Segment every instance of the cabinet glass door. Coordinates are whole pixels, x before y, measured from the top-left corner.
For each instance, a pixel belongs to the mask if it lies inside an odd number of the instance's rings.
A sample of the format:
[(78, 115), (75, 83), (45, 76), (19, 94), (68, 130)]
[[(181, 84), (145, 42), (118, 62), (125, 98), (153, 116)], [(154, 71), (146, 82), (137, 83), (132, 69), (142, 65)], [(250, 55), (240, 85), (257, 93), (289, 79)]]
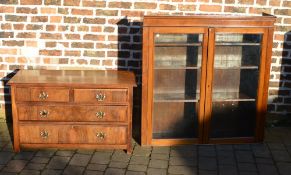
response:
[(154, 38), (153, 71), (153, 84), (154, 82), (153, 91), (153, 103), (152, 126), (152, 139), (173, 139), (196, 138), (198, 137), (198, 116), (200, 93), (200, 86), (202, 51), (202, 46), (203, 34), (159, 33), (155, 33)]
[(209, 138), (251, 137), (255, 136), (256, 114), (257, 97), (259, 84), (259, 72), (261, 57), (262, 46), (261, 46), (263, 34), (254, 33), (256, 34), (249, 33), (245, 34), (239, 33), (221, 33), (217, 32), (215, 35), (215, 44), (213, 66), (212, 95), (212, 107)]

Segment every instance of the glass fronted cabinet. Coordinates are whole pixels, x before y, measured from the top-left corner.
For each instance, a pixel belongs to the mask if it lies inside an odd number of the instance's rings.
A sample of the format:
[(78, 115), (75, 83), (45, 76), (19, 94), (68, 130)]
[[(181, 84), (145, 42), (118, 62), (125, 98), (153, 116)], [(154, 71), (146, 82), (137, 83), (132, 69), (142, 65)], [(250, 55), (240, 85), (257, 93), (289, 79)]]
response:
[(262, 141), (264, 125), (264, 114), (266, 110), (266, 105), (268, 84), (272, 41), (274, 17), (243, 17), (209, 16), (175, 17), (147, 16), (144, 19), (143, 40), (142, 124), (142, 145), (171, 145), (197, 143), (234, 143), (257, 142)]

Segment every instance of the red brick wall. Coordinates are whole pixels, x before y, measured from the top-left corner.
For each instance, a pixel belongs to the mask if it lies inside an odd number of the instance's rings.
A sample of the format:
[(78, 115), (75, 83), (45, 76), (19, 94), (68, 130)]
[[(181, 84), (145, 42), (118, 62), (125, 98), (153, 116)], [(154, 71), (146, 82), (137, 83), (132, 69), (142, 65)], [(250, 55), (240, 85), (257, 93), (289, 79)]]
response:
[[(291, 1), (283, 0), (165, 0), (156, 1), (152, 0), (126, 0), (120, 1), (104, 0), (0, 0), (0, 63), (0, 76), (3, 80), (10, 79), (5, 77), (16, 69), (128, 69), (134, 71), (137, 75), (137, 80), (141, 83), (141, 23), (144, 15), (182, 15), (205, 14), (259, 15), (263, 12), (277, 15), (276, 29), (274, 39), (269, 95), (269, 112), (276, 113), (291, 114)], [(9, 97), (9, 90), (1, 84), (0, 89), (0, 103), (4, 112), (5, 97)], [(8, 99), (5, 104), (10, 104)]]

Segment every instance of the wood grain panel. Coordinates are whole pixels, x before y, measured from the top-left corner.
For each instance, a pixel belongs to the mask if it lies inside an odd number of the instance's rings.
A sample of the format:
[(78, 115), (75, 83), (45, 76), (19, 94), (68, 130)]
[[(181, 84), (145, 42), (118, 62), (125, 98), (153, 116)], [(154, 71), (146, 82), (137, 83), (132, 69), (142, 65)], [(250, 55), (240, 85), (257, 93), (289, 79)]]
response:
[(18, 110), (19, 120), (24, 121), (28, 120), (35, 121), (71, 121), (80, 122), (84, 121), (105, 122), (127, 122), (127, 106), (83, 106), (75, 105), (71, 106), (59, 105), (61, 106), (55, 105), (19, 105)]
[[(82, 125), (78, 124), (74, 125), (60, 125), (56, 123), (46, 123), (44, 124), (25, 124), (19, 126), (20, 136), (20, 143), (59, 143), (64, 144), (68, 143), (75, 144), (73, 143), (80, 144), (108, 144), (112, 145), (117, 144), (127, 144), (127, 127), (117, 126), (114, 127), (110, 126), (88, 125)], [(47, 138), (43, 138), (40, 133), (45, 131), (49, 134)], [(101, 131), (105, 134), (103, 138), (97, 136)]]
[[(121, 103), (125, 103), (129, 100), (128, 99), (127, 89), (74, 89), (74, 102), (79, 103)], [(98, 100), (97, 94), (98, 95), (104, 96), (104, 99), (102, 100)]]

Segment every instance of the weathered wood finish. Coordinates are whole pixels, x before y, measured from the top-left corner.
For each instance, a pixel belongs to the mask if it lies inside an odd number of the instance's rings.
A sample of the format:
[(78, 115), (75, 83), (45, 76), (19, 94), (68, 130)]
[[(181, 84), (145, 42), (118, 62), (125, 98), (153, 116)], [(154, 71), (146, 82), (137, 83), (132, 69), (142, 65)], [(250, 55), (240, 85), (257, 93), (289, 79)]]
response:
[(132, 95), (133, 87), (136, 86), (134, 74), (129, 72), (121, 71), (81, 71), (63, 70), (59, 71), (47, 70), (20, 70), (9, 82), (11, 89), (13, 116), (14, 146), (14, 151), (19, 153), (20, 147), (31, 148), (56, 147), (57, 148), (95, 148), (126, 149), (128, 153), (132, 153), (131, 137), (132, 133), (131, 129), (132, 119)]
[[(172, 145), (198, 143), (242, 143), (259, 142), (263, 141), (265, 117), (267, 106), (267, 97), (270, 65), (271, 61), (272, 48), (275, 16), (230, 16), (208, 15), (197, 15), (195, 16), (145, 16), (143, 26), (143, 57), (142, 104), (142, 136), (141, 141), (142, 145)], [(192, 34), (203, 33), (202, 54), (202, 59), (200, 79), (200, 95), (198, 112), (199, 130), (198, 139), (156, 139), (152, 138), (153, 130), (153, 90), (155, 85), (154, 64), (155, 47), (154, 40), (154, 35), (158, 33), (161, 34), (182, 34)], [(214, 70), (215, 42), (215, 37), (217, 33), (222, 34), (262, 34), (261, 51), (261, 55), (259, 70), (259, 77), (256, 101), (256, 116), (255, 135), (251, 137), (219, 138), (210, 138), (210, 122), (212, 118), (212, 97)], [(169, 111), (174, 110), (169, 108)]]

